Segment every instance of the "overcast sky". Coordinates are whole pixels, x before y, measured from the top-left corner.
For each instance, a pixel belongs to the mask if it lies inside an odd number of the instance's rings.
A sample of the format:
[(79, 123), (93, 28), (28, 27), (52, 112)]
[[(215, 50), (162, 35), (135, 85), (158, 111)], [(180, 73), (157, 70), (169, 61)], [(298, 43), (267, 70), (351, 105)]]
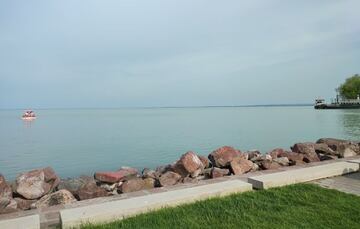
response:
[(42, 108), (180, 106), (268, 104), (297, 103), (311, 103), (318, 95), (328, 99), (336, 95), (334, 89), (347, 77), (360, 72), (360, 0), (310, 0), (298, 1), (264, 0), (260, 1), (218, 0), (151, 0), (108, 1), (72, 0), (66, 1), (0, 0), (0, 108)]

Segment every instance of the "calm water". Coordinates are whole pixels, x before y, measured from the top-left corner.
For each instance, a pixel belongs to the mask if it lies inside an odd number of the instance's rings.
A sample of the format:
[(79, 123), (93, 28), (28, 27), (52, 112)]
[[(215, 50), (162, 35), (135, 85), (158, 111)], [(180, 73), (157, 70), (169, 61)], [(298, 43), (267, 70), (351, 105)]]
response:
[(64, 177), (91, 174), (98, 170), (114, 170), (126, 165), (139, 168), (146, 167), (151, 167), (172, 162), (178, 158), (183, 153), (191, 149), (200, 154), (207, 155), (214, 149), (223, 145), (231, 145), (242, 150), (258, 149), (264, 152), (277, 147), (289, 148), (293, 143), (301, 141), (314, 141), (321, 137), (336, 137), (356, 140), (360, 140), (360, 110), (327, 110), (318, 111), (310, 107), (239, 107), (235, 108), (184, 108), (132, 109), (56, 110), (37, 110), (38, 119), (33, 122), (22, 121), (19, 117), (22, 111), (15, 110), (7, 111), (0, 111), (0, 170), (8, 179), (12, 179), (20, 172), (44, 166), (52, 166), (58, 174)]

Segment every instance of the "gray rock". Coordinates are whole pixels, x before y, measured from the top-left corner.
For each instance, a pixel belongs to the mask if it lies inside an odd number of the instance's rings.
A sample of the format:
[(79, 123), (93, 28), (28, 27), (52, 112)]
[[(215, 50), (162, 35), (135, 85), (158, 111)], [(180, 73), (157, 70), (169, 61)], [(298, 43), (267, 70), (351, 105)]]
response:
[(357, 154), (353, 146), (348, 144), (342, 144), (338, 146), (337, 150), (339, 153), (339, 157), (343, 158), (350, 157), (358, 155)]
[(61, 180), (59, 184), (57, 189), (60, 190), (64, 189), (69, 191), (75, 196), (79, 195), (78, 194), (79, 189), (80, 189), (85, 185), (88, 183), (93, 183), (95, 184), (96, 182), (94, 178), (87, 176), (81, 176), (77, 178), (70, 178)]
[(155, 171), (148, 168), (144, 168), (142, 172), (142, 177), (145, 178), (151, 178), (155, 179), (159, 177), (160, 175), (160, 173), (158, 173)]
[(255, 162), (266, 161), (264, 160), (268, 161), (272, 161), (272, 159), (271, 155), (267, 154), (262, 154), (264, 155), (261, 155), (257, 157), (254, 157), (250, 160), (253, 162)]
[(104, 189), (108, 192), (112, 192), (111, 193), (115, 191), (113, 190), (116, 190), (119, 184), (117, 183), (111, 184), (103, 183), (105, 184), (101, 184), (100, 187)]
[(23, 210), (28, 210), (32, 208), (32, 205), (37, 201), (35, 200), (29, 200), (21, 198), (14, 198), (14, 200), (15, 200), (17, 204), (17, 208)]
[(38, 201), (35, 203), (36, 208), (45, 208), (57, 205), (63, 205), (71, 203), (76, 202), (76, 200), (74, 196), (68, 191), (63, 189), (58, 191), (44, 196)]
[(93, 198), (109, 196), (110, 194), (103, 188), (98, 186), (94, 183), (90, 182), (92, 183), (88, 183), (81, 187), (77, 192), (77, 198), (80, 200), (92, 199)]
[(11, 198), (12, 199), (6, 198), (0, 198), (0, 214), (5, 214), (14, 212), (18, 211), (17, 204), (15, 200)]
[(260, 167), (255, 163), (254, 162), (252, 168), (250, 172), (254, 172), (260, 170)]
[(12, 189), (10, 185), (6, 182), (5, 178), (1, 173), (0, 175), (0, 198), (4, 198), (11, 199), (12, 197)]
[(246, 153), (248, 156), (248, 160), (252, 160), (252, 159), (260, 157), (262, 155), (260, 151), (256, 150), (250, 150), (252, 151), (247, 151)]
[(273, 162), (275, 162), (281, 165), (282, 166), (288, 166), (290, 163), (289, 159), (286, 157), (280, 157), (273, 159)]
[(174, 172), (169, 171), (165, 173), (159, 178), (160, 185), (163, 187), (174, 185), (178, 183), (182, 177), (178, 174)]
[(349, 141), (340, 139), (330, 138), (323, 138), (319, 139), (316, 143), (323, 143), (327, 145), (329, 147), (334, 151), (337, 151), (339, 146), (339, 145), (344, 144), (348, 144), (352, 142)]

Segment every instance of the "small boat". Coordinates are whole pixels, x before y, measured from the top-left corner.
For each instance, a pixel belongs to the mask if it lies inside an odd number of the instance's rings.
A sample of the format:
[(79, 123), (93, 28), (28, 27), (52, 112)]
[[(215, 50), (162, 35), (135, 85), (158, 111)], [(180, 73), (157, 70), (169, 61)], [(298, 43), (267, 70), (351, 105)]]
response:
[(35, 120), (36, 118), (36, 117), (35, 113), (31, 110), (26, 110), (22, 116), (22, 119), (25, 120)]
[(338, 95), (330, 104), (326, 104), (324, 99), (316, 99), (315, 102), (314, 108), (317, 109), (360, 109), (360, 94), (359, 96), (358, 94), (357, 99), (340, 99), (340, 97)]

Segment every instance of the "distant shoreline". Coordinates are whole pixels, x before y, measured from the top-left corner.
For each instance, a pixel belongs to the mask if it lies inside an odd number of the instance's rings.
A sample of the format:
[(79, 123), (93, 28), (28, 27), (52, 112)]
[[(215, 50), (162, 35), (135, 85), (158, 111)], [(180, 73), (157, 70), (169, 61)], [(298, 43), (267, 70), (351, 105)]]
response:
[[(33, 108), (31, 109), (38, 110), (106, 110), (127, 109), (166, 109), (197, 108), (235, 108), (240, 107), (238, 108), (255, 107), (296, 107), (313, 106), (313, 104), (309, 104), (305, 103), (306, 104), (270, 104), (248, 105), (220, 105), (198, 106), (165, 106), (143, 107), (107, 107), (97, 108), (93, 107), (73, 108)], [(0, 111), (17, 110), (25, 110), (29, 108), (0, 108)]]

